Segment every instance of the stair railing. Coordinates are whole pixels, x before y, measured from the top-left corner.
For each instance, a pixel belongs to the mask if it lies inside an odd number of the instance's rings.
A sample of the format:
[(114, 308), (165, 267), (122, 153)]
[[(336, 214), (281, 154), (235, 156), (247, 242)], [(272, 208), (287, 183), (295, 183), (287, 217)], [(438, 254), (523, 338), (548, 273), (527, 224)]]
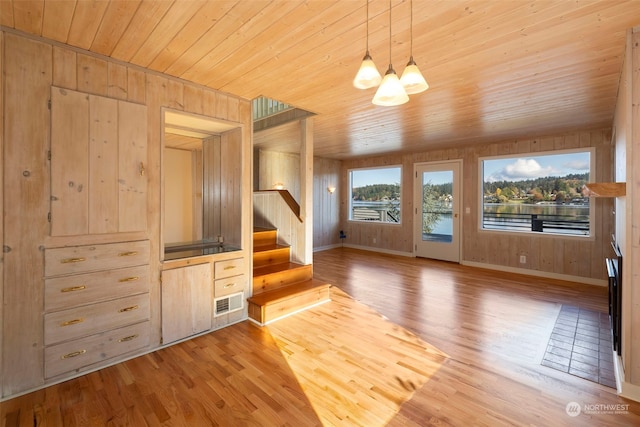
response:
[(254, 226), (258, 227), (278, 229), (278, 243), (290, 245), (291, 251), (292, 261), (299, 262), (303, 262), (304, 256), (305, 229), (301, 215), (301, 209), (299, 204), (287, 190), (264, 190), (254, 192)]

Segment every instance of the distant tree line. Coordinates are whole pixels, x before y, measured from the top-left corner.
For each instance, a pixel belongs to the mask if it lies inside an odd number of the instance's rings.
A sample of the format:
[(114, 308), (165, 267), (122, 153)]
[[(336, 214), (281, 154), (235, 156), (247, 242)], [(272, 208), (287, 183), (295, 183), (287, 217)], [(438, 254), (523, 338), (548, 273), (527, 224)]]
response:
[(582, 198), (582, 187), (588, 182), (589, 176), (588, 172), (581, 174), (572, 174), (562, 177), (547, 177), (518, 181), (506, 181), (484, 182), (484, 194), (485, 202), (504, 203), (510, 200), (525, 200), (534, 203), (541, 201), (554, 201), (557, 203), (563, 203), (578, 198)]
[(352, 188), (352, 199), (358, 201), (369, 201), (392, 200), (400, 200), (400, 184), (375, 184), (371, 185), (368, 185), (361, 187)]

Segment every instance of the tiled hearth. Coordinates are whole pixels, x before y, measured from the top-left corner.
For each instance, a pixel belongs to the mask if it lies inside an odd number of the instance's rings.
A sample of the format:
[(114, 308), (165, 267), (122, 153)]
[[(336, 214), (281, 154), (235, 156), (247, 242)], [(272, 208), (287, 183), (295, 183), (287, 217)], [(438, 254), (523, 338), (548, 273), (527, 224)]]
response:
[(553, 330), (541, 364), (609, 387), (616, 388), (613, 361), (613, 355), (610, 323), (608, 314), (584, 309), (576, 307), (563, 305)]

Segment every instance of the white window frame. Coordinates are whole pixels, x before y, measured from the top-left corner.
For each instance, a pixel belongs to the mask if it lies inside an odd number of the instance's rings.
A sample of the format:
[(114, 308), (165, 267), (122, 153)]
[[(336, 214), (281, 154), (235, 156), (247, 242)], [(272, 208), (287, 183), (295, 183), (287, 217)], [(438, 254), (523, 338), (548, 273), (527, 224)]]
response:
[[(372, 224), (388, 226), (398, 226), (402, 224), (402, 218), (403, 214), (402, 203), (404, 190), (403, 179), (403, 168), (401, 164), (397, 164), (395, 165), (391, 165), (368, 167), (363, 167), (348, 169), (348, 198), (349, 204), (348, 217), (348, 221), (357, 223)], [(399, 215), (398, 222), (393, 222), (377, 220), (353, 219), (353, 202), (352, 189), (353, 191), (352, 173), (359, 171), (368, 171), (381, 170), (384, 169), (400, 169), (400, 194)]]
[(596, 169), (596, 150), (594, 146), (574, 149), (545, 151), (539, 152), (531, 152), (493, 156), (478, 157), (478, 179), (479, 183), (478, 187), (479, 191), (478, 204), (478, 228), (481, 233), (511, 233), (520, 235), (525, 234), (533, 235), (541, 237), (594, 240), (596, 236), (596, 229), (595, 225), (596, 217), (596, 211), (594, 202), (590, 199), (589, 208), (589, 234), (567, 234), (548, 231), (549, 232), (540, 232), (528, 230), (512, 230), (490, 229), (484, 228), (484, 161), (488, 160), (509, 159), (516, 160), (520, 158), (527, 158), (552, 155), (557, 155), (590, 152), (589, 182), (597, 182)]

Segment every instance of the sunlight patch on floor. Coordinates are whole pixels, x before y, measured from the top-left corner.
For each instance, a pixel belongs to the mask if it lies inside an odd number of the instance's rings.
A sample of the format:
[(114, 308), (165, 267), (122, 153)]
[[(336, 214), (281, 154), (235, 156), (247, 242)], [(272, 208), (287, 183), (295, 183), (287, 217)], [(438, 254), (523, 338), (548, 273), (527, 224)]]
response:
[(373, 310), (358, 302), (333, 286), (331, 302), (269, 325), (268, 328), (311, 404), (324, 425), (384, 426), (393, 418), (403, 404), (435, 374), (448, 356), (407, 330), (392, 323)]

